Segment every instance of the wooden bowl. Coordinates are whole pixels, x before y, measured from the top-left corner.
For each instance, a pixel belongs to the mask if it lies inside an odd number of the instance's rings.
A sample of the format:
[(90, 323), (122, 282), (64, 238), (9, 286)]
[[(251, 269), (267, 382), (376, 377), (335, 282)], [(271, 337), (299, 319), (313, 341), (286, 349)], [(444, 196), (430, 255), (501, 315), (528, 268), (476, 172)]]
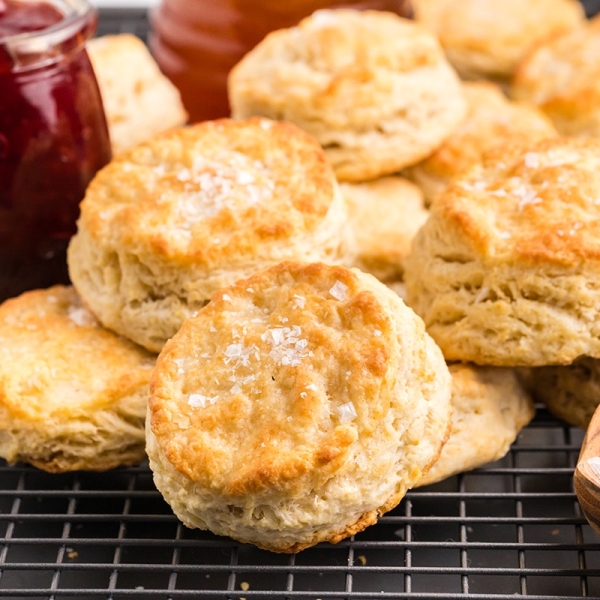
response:
[(584, 515), (596, 533), (600, 535), (600, 406), (596, 410), (589, 425), (584, 438), (574, 476), (575, 490)]

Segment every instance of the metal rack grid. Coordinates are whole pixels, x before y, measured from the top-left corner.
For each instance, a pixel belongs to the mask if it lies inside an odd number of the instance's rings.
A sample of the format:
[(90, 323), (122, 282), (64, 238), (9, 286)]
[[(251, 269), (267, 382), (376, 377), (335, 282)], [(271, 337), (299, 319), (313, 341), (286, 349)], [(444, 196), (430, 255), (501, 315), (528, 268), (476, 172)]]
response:
[(571, 482), (583, 433), (555, 420), (540, 408), (534, 422), (522, 432), (506, 458), (486, 467), (410, 493), (401, 504), (369, 529), (337, 545), (322, 544), (295, 555), (277, 555), (197, 530), (187, 530), (174, 516), (153, 485), (151, 473), (146, 465), (103, 473), (52, 475), (24, 466), (0, 466), (0, 597), (61, 599), (70, 598), (118, 599), (131, 597), (147, 599), (208, 598), (213, 600), (261, 598), (275, 600), (438, 598), (504, 599), (515, 594), (536, 600), (579, 597), (600, 597), (600, 540), (583, 518)]

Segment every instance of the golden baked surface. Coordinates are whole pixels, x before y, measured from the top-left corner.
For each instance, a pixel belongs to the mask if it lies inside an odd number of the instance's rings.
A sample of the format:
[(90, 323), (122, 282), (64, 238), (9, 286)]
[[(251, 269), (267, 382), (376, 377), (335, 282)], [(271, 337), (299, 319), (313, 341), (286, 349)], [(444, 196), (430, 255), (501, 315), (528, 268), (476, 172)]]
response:
[(447, 140), (431, 155), (423, 161), (406, 170), (404, 174), (422, 188), (427, 204), (448, 185), (450, 179), (480, 161), (483, 155), (494, 148), (508, 143), (533, 142), (558, 135), (549, 118), (534, 105), (524, 102), (512, 102), (507, 99), (498, 86), (490, 82), (467, 82), (463, 88), (468, 108), (466, 117)]
[(218, 288), (271, 264), (290, 258), (339, 262), (345, 258), (347, 215), (332, 169), (317, 142), (294, 125), (255, 118), (245, 121), (217, 120), (165, 133), (117, 157), (94, 178), (82, 203), (78, 231), (69, 248), (70, 275), (78, 292), (104, 325), (157, 352), (185, 318), (204, 304)]
[(535, 413), (535, 407), (531, 399), (520, 383), (513, 369), (482, 367), (466, 364), (451, 364), (449, 368), (452, 378), (452, 430), (448, 441), (442, 450), (440, 457), (425, 476), (417, 483), (418, 487), (438, 482), (458, 473), (468, 471), (500, 459), (505, 456), (519, 433), (531, 420)]
[(416, 236), (411, 254), (405, 262), (405, 276), (409, 304), (423, 317), (429, 332), (440, 345), (446, 358), (500, 366), (535, 366), (547, 364), (568, 364), (581, 355), (600, 356), (600, 159), (600, 141), (594, 139), (554, 138), (523, 147), (502, 149), (487, 155), (482, 162), (454, 180), (433, 203), (429, 220)]
[(342, 183), (341, 189), (348, 206), (350, 220), (356, 242), (356, 267), (372, 274), (382, 281), (396, 281), (401, 279), (404, 270), (403, 260), (410, 250), (412, 239), (428, 217), (428, 212), (424, 206), (423, 195), (418, 187), (405, 179), (397, 176), (391, 176), (360, 184)]
[(87, 51), (93, 66), (100, 90), (106, 115), (113, 153), (118, 154), (149, 138), (158, 133), (184, 124), (188, 119), (178, 91), (173, 85), (161, 72), (142, 40), (130, 34), (121, 34), (100, 37), (90, 40), (87, 45)]
[(160, 356), (152, 379), (148, 423), (148, 451), (157, 486), (183, 523), (281, 552), (294, 552), (323, 540), (336, 542), (375, 522), (378, 515), (391, 509), (437, 457), (449, 429), (450, 378), (440, 353), (427, 335), (419, 318), (382, 284), (360, 271), (317, 264), (283, 263), (221, 291), (167, 343)]
[(72, 288), (56, 286), (45, 290), (32, 291), (7, 301), (0, 306), (0, 455), (11, 462), (22, 460), (54, 473), (75, 470), (104, 470), (144, 460), (144, 424), (149, 379), (156, 358), (128, 341), (102, 329), (96, 319), (82, 304)]
[(450, 61), (464, 79), (474, 79), (491, 77), (505, 80), (511, 76), (520, 60), (531, 49), (549, 37), (574, 29), (584, 22), (584, 13), (580, 3), (576, 0), (413, 0), (417, 21), (428, 27), (438, 36)]
[(540, 46), (520, 63), (514, 79), (511, 91), (514, 97), (532, 102), (539, 106), (553, 121), (558, 130), (565, 135), (583, 135), (600, 136), (600, 17), (594, 17), (586, 26), (554, 39)]
[(465, 109), (459, 82), (446, 60), (437, 40), (423, 27), (388, 12), (340, 10), (318, 11), (295, 27), (271, 33), (232, 70), (228, 81), (230, 101), (234, 119), (257, 115), (294, 122), (317, 138), (325, 149), (340, 180), (358, 182), (397, 172), (401, 168), (419, 161), (436, 148), (461, 120)]

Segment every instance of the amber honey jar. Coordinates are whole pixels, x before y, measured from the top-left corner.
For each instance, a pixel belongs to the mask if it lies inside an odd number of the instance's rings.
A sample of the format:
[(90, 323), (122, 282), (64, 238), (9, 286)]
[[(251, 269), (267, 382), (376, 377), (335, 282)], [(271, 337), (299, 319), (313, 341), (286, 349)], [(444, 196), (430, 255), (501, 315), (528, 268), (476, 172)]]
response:
[(29, 289), (67, 281), (66, 247), (76, 228), (79, 206), (88, 184), (98, 170), (110, 161), (110, 144), (99, 89), (84, 45), (95, 30), (97, 22), (96, 12), (86, 0), (53, 0), (48, 2), (28, 0), (0, 0), (0, 301)]
[(228, 116), (229, 110), (226, 89), (227, 73), (242, 57), (271, 31), (292, 26), (318, 9), (349, 7), (360, 9), (387, 10), (406, 17), (412, 16), (409, 0), (362, 0), (354, 2), (345, 0), (188, 0), (163, 0), (159, 7), (151, 13), (152, 32), (150, 38), (150, 47), (162, 70), (180, 90), (184, 104), (192, 122)]

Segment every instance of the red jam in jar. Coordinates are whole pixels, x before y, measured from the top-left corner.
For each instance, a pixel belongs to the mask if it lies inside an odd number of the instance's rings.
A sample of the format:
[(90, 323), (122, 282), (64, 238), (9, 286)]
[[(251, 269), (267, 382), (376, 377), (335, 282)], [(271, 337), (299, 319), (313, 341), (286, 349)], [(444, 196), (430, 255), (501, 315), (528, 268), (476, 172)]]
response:
[(84, 44), (96, 29), (97, 15), (87, 0), (54, 0), (47, 2), (24, 0), (0, 0), (0, 301), (32, 288), (67, 282), (66, 247), (76, 228), (75, 224), (86, 187), (97, 171), (110, 161), (110, 144), (99, 90)]
[(153, 54), (163, 72), (180, 90), (183, 102), (192, 122), (230, 116), (226, 86), (228, 73), (239, 60), (271, 31), (292, 26), (318, 9), (349, 7), (360, 10), (370, 9), (390, 11), (404, 17), (412, 17), (412, 5), (410, 0), (260, 0), (163, 0), (158, 8), (151, 13), (152, 32), (150, 38), (150, 46)]

